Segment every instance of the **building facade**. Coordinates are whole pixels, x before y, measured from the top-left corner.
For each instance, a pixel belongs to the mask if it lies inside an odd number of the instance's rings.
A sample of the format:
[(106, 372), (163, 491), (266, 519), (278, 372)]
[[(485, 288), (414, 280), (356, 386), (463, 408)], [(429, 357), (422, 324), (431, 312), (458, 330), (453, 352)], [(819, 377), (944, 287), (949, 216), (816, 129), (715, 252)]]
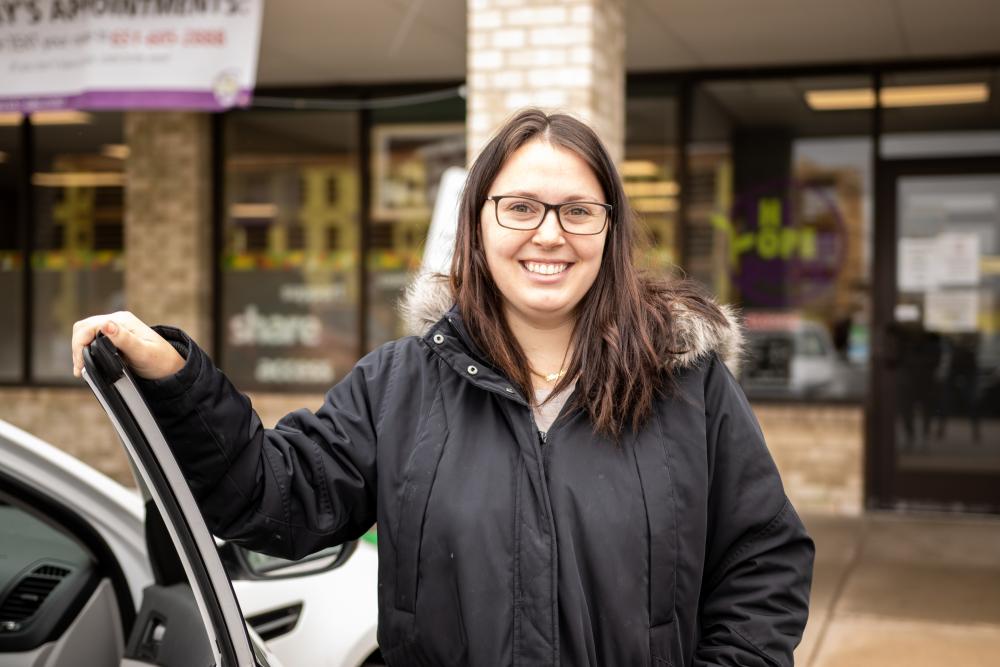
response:
[(743, 312), (749, 347), (741, 377), (793, 499), (801, 508), (854, 514), (868, 507), (930, 507), (996, 512), (1000, 506), (1000, 52), (951, 56), (649, 70), (632, 66), (625, 38), (645, 34), (624, 0), (472, 0), (465, 6), (463, 75), (450, 79), (261, 86), (252, 108), (219, 114), (184, 112), (58, 112), (0, 116), (0, 299), (10, 323), (0, 345), (0, 417), (51, 441), (121, 479), (129, 478), (116, 439), (97, 404), (72, 374), (68, 343), (71, 323), (88, 314), (128, 308), (148, 322), (182, 325), (251, 398), (266, 424), (301, 406), (319, 407), (323, 391), (367, 351), (403, 333), (395, 304), (420, 260), (443, 172), (466, 165), (496, 126), (515, 109), (529, 105), (571, 111), (595, 125), (615, 156), (647, 238), (639, 256), (645, 270), (665, 274), (682, 272)]

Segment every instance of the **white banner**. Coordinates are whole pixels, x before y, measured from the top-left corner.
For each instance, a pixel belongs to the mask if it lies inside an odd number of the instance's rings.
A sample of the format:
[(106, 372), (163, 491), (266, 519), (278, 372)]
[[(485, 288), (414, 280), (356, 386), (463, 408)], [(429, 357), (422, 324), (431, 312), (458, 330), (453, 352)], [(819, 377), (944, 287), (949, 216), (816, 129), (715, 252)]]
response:
[(0, 111), (28, 112), (49, 109), (199, 109), (214, 110), (249, 105), (256, 75), (263, 0), (21, 0), (0, 3)]

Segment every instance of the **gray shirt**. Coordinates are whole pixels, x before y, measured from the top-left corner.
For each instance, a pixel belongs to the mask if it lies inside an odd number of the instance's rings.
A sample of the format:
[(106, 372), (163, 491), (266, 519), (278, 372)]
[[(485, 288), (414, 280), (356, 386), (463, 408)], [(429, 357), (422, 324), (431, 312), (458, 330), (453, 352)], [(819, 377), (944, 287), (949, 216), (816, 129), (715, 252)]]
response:
[(539, 431), (543, 433), (547, 432), (553, 423), (575, 387), (575, 381), (546, 403), (542, 404), (551, 393), (551, 389), (535, 389), (535, 404), (532, 408), (536, 425)]

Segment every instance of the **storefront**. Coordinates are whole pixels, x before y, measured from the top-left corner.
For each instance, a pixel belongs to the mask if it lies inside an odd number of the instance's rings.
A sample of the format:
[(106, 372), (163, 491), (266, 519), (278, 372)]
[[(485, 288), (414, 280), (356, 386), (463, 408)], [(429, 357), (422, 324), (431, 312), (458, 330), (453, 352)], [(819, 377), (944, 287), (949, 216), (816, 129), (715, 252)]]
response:
[[(789, 486), (809, 504), (849, 512), (868, 507), (928, 506), (1000, 511), (1000, 112), (1000, 60), (934, 64), (764, 69), (632, 75), (627, 84), (623, 177), (649, 237), (641, 259), (650, 272), (682, 271), (744, 311), (749, 347), (740, 381), (759, 412)], [(367, 351), (402, 333), (394, 304), (420, 258), (442, 171), (466, 162), (466, 107), (457, 82), (416, 86), (259, 91), (255, 107), (214, 117), (212, 332), (216, 362), (242, 387), (264, 398), (321, 393)], [(18, 390), (72, 385), (66, 332), (80, 315), (123, 307), (125, 164), (130, 147), (123, 139), (123, 113), (4, 116), (0, 131), (0, 299), (10, 323), (0, 345), (0, 379)]]

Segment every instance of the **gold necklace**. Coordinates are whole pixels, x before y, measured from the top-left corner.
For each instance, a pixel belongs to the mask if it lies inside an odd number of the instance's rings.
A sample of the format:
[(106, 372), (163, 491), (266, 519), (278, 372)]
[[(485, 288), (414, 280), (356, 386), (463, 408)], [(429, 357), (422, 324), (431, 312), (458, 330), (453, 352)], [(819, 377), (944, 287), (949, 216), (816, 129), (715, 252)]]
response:
[(562, 368), (556, 372), (545, 374), (540, 373), (529, 367), (529, 371), (536, 376), (543, 379), (548, 382), (554, 382), (563, 377), (567, 372), (567, 368)]
[(561, 367), (558, 371), (546, 374), (543, 374), (536, 371), (529, 365), (529, 372), (540, 378), (541, 378), (547, 382), (554, 382), (566, 375), (568, 369), (565, 366), (565, 362), (568, 354), (569, 344), (564, 352), (563, 358), (560, 364)]

